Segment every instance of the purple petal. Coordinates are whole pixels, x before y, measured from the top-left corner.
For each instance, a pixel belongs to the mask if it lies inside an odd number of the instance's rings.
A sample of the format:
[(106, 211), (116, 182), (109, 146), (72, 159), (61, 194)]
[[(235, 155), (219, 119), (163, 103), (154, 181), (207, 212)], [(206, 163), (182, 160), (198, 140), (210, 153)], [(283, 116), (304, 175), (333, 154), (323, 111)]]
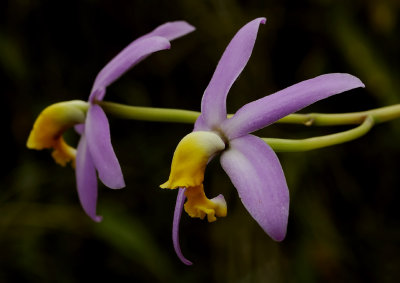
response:
[(336, 94), (360, 87), (364, 87), (364, 84), (357, 78), (349, 74), (333, 73), (319, 76), (296, 84), (270, 95), (247, 104), (240, 108), (232, 118), (226, 120), (221, 126), (222, 130), (229, 139), (232, 139), (252, 132), (267, 126), (278, 120), (315, 102)]
[(97, 186), (97, 178), (95, 168), (88, 149), (86, 140), (84, 132), (81, 137), (77, 148), (76, 163), (76, 173), (77, 189), (80, 202), (83, 208), (87, 215), (95, 221), (99, 223), (102, 219), (102, 217), (96, 214), (96, 208), (98, 191)]
[(97, 170), (98, 171), (100, 180), (108, 187), (114, 189), (118, 189), (124, 187), (125, 185), (121, 169), (111, 143), (109, 123), (105, 114), (100, 105), (92, 104), (88, 111), (85, 126), (85, 132), (89, 149), (91, 154), (92, 159)]
[(224, 152), (221, 156), (221, 165), (232, 181), (238, 192), (242, 202), (251, 215), (271, 238), (277, 241), (283, 240), (286, 234), (289, 205), (289, 193), (284, 174), (277, 157), (273, 150), (263, 141), (259, 138), (252, 135), (247, 135), (242, 137), (235, 139), (230, 142), (230, 149)]
[(204, 120), (204, 116), (201, 114), (196, 120), (195, 122), (193, 131), (212, 131), (212, 130), (207, 124)]
[(100, 71), (95, 80), (89, 99), (89, 101), (93, 102), (93, 100), (102, 100), (105, 94), (105, 88), (116, 80), (129, 69), (154, 52), (170, 48), (170, 43), (166, 38), (156, 36), (147, 38), (133, 42), (124, 49), (117, 55)]
[(201, 110), (204, 122), (212, 129), (225, 120), (227, 115), (226, 110), (226, 97), (232, 85), (244, 68), (248, 61), (252, 52), (260, 23), (266, 23), (266, 18), (259, 18), (250, 22), (240, 29), (233, 38), (226, 49), (219, 62), (212, 78), (208, 86), (203, 95), (201, 107)]
[(181, 250), (179, 240), (179, 225), (181, 217), (183, 206), (186, 198), (184, 194), (185, 190), (185, 188), (179, 188), (174, 213), (173, 224), (172, 233), (173, 245), (176, 253), (178, 257), (184, 264), (188, 265), (192, 265), (192, 262), (185, 258), (182, 253)]
[(74, 130), (80, 135), (82, 135), (84, 131), (84, 128), (85, 124), (83, 123), (81, 124), (77, 124), (74, 126)]
[(159, 26), (151, 32), (137, 39), (138, 40), (151, 37), (154, 36), (160, 36), (165, 38), (171, 41), (175, 39), (183, 36), (195, 30), (195, 28), (191, 25), (184, 21), (175, 21), (173, 22), (168, 22)]

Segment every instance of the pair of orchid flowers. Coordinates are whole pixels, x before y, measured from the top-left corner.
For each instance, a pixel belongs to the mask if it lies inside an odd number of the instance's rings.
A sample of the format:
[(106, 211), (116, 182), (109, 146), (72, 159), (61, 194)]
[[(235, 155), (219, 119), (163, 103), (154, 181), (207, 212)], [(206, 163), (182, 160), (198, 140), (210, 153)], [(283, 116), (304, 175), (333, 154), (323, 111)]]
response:
[[(250, 214), (270, 237), (276, 241), (282, 241), (286, 235), (289, 207), (289, 193), (282, 167), (275, 153), (267, 143), (250, 133), (265, 127), (288, 115), (324, 98), (355, 88), (364, 86), (360, 80), (352, 75), (340, 73), (325, 74), (296, 84), (247, 104), (242, 107), (231, 117), (227, 119), (226, 100), (229, 90), (246, 65), (251, 55), (260, 25), (266, 22), (266, 18), (258, 18), (244, 25), (235, 35), (225, 50), (203, 95), (201, 105), (201, 114), (195, 122), (193, 131), (184, 137), (179, 143), (173, 156), (170, 177), (160, 188), (179, 189), (173, 219), (172, 235), (175, 251), (182, 262), (188, 265), (193, 264), (183, 256), (179, 243), (179, 223), (183, 208), (192, 217), (207, 218), (209, 222), (215, 221), (217, 217), (224, 217), (227, 213), (226, 203), (222, 194), (209, 200), (205, 194), (203, 184), (205, 167), (219, 153), (221, 165), (230, 178), (243, 204)], [(125, 186), (122, 171), (111, 143), (109, 124), (104, 110), (96, 103), (104, 98), (107, 87), (132, 67), (154, 52), (170, 48), (170, 41), (194, 31), (194, 27), (183, 21), (177, 21), (164, 24), (132, 42), (107, 64), (97, 75), (87, 103), (82, 101), (63, 102), (51, 105), (42, 111), (35, 122), (27, 142), (28, 148), (36, 149), (53, 148), (52, 155), (56, 162), (62, 165), (71, 162), (75, 168), (79, 200), (86, 214), (96, 222), (102, 221), (96, 212), (97, 194), (97, 175), (104, 185), (115, 190)], [(62, 136), (69, 127), (74, 127), (81, 136), (76, 150), (67, 145)]]

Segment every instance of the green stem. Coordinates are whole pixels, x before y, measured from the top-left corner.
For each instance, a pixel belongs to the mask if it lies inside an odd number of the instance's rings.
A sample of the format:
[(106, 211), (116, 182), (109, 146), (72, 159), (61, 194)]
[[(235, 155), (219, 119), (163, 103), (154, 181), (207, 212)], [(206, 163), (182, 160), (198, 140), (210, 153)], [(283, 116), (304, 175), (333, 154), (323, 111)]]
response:
[[(309, 126), (324, 126), (360, 124), (364, 121), (367, 116), (371, 116), (376, 124), (392, 120), (400, 117), (400, 104), (390, 106), (384, 107), (366, 111), (346, 113), (336, 114), (312, 113), (308, 114), (291, 114), (277, 121), (276, 123), (303, 124)], [(177, 109), (160, 108), (129, 106), (105, 101), (101, 101), (97, 103), (103, 108), (105, 112), (120, 118), (129, 119), (150, 121), (165, 122), (190, 123), (194, 123), (201, 112)], [(232, 117), (231, 113), (228, 117)]]
[(348, 125), (353, 124), (360, 124), (364, 121), (367, 116), (371, 116), (376, 124), (386, 122), (395, 119), (400, 118), (400, 104), (396, 104), (391, 106), (383, 107), (365, 111), (348, 113), (334, 114), (313, 113), (307, 114), (297, 114), (297, 113), (289, 115), (276, 122), (280, 123), (303, 124), (309, 126), (313, 125), (316, 126)]
[[(326, 147), (350, 141), (360, 137), (365, 134), (376, 124), (392, 120), (400, 117), (400, 104), (365, 111), (348, 113), (336, 114), (313, 113), (307, 114), (291, 114), (275, 122), (280, 123), (301, 124), (309, 126), (358, 125), (356, 128), (342, 132), (323, 136), (297, 140), (290, 139), (262, 138), (276, 151), (284, 151), (288, 152), (305, 151)], [(200, 112), (184, 110), (130, 106), (102, 101), (97, 103), (108, 113), (124, 119), (129, 119), (164, 122), (190, 123), (194, 123), (200, 114)], [(232, 116), (228, 114), (228, 118)]]
[(98, 103), (103, 109), (107, 113), (123, 119), (129, 119), (149, 121), (164, 122), (189, 123), (193, 124), (196, 120), (200, 113), (200, 112), (185, 110), (175, 109), (159, 108), (147, 107), (129, 106), (116, 103), (108, 102), (104, 101), (100, 101), (96, 103)]
[(362, 124), (353, 129), (338, 133), (322, 136), (304, 139), (294, 140), (288, 139), (266, 138), (262, 139), (271, 146), (275, 151), (282, 152), (298, 152), (311, 150), (325, 147), (347, 142), (358, 138), (364, 135), (373, 127), (374, 123), (374, 118), (371, 116), (367, 116), (362, 123)]

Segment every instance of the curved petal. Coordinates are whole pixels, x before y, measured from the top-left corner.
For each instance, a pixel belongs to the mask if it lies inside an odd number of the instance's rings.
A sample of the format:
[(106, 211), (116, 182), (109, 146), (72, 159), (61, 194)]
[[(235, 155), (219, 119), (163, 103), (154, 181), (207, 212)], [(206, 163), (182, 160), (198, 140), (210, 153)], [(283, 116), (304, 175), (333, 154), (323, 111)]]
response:
[(175, 21), (171, 22), (168, 22), (161, 25), (155, 29), (151, 32), (142, 36), (135, 40), (136, 41), (154, 36), (160, 36), (165, 38), (171, 41), (175, 39), (183, 36), (195, 30), (195, 27), (194, 27), (185, 21)]
[(97, 196), (98, 195), (96, 171), (87, 146), (87, 142), (84, 133), (82, 135), (77, 148), (76, 163), (75, 172), (76, 170), (76, 177), (78, 196), (81, 204), (83, 208), (87, 215), (95, 221), (99, 223), (102, 219), (102, 217), (96, 214)]
[(271, 238), (277, 241), (283, 240), (286, 234), (289, 205), (289, 193), (283, 171), (276, 155), (270, 147), (263, 141), (259, 138), (252, 135), (247, 135), (242, 137), (235, 139), (230, 142), (230, 149), (224, 152), (221, 156), (221, 165), (230, 178), (238, 192), (242, 202), (251, 215)]
[(278, 120), (315, 102), (326, 98), (330, 96), (344, 92), (359, 87), (364, 87), (364, 85), (358, 78), (348, 74), (338, 73), (332, 73), (319, 76), (312, 79), (306, 80), (247, 104), (240, 108), (232, 118), (226, 120), (221, 127), (226, 136), (231, 139), (247, 134), (267, 126)]
[(212, 127), (211, 129), (206, 122), (205, 122), (202, 114), (200, 114), (200, 115), (196, 120), (195, 122), (193, 131), (212, 131)]
[(109, 62), (98, 74), (95, 80), (89, 99), (90, 103), (94, 100), (102, 100), (105, 94), (105, 88), (116, 80), (129, 69), (154, 52), (170, 48), (170, 43), (165, 37), (154, 36), (133, 42), (124, 49)]
[(232, 85), (244, 68), (248, 61), (252, 52), (256, 38), (259, 26), (262, 22), (264, 24), (266, 20), (265, 18), (257, 18), (244, 26), (237, 32), (227, 47), (218, 64), (211, 80), (203, 95), (201, 109), (203, 119), (210, 128), (213, 128), (226, 119), (226, 97)]
[(181, 217), (183, 206), (186, 198), (184, 194), (185, 190), (185, 188), (179, 188), (174, 213), (172, 232), (173, 245), (176, 253), (178, 257), (184, 264), (188, 265), (192, 265), (192, 262), (185, 258), (182, 253), (181, 250), (179, 240), (179, 225)]
[(98, 171), (100, 180), (108, 187), (115, 189), (123, 188), (125, 185), (121, 169), (111, 143), (109, 123), (105, 114), (99, 105), (93, 104), (88, 111), (86, 121), (85, 130), (88, 146), (94, 165)]

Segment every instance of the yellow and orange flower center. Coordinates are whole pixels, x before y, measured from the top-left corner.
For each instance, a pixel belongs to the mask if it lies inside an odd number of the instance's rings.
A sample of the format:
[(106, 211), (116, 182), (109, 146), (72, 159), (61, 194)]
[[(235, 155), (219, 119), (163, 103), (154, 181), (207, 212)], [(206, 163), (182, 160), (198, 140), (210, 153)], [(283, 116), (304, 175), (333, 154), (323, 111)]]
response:
[(186, 188), (185, 193), (186, 198), (187, 196), (187, 201), (184, 206), (185, 211), (193, 218), (198, 218), (203, 219), (206, 215), (209, 222), (216, 221), (216, 217), (225, 217), (227, 214), (227, 206), (224, 197), (220, 195), (212, 199), (208, 199), (205, 194), (203, 184), (199, 186), (191, 187)]
[(184, 207), (186, 212), (192, 217), (198, 217), (202, 219), (207, 215), (208, 221), (211, 222), (216, 220), (216, 216), (221, 217), (226, 216), (227, 212), (225, 200), (223, 199), (222, 195), (212, 199), (208, 199), (205, 195), (203, 186), (204, 174), (207, 163), (213, 156), (225, 148), (225, 144), (219, 135), (213, 132), (203, 131), (197, 131), (186, 135), (179, 143), (175, 151), (172, 162), (169, 180), (159, 187), (164, 188), (175, 189), (181, 187), (186, 187), (185, 193), (187, 200)]
[(62, 136), (65, 131), (76, 124), (84, 123), (87, 109), (88, 109), (88, 103), (78, 100), (74, 101), (63, 102), (54, 104), (44, 109), (37, 118), (34, 124), (27, 141), (27, 147), (31, 149), (35, 149), (39, 150), (47, 148), (53, 148), (52, 156), (57, 164), (64, 166), (69, 162), (72, 162), (73, 167), (75, 162), (76, 150), (65, 142)]

